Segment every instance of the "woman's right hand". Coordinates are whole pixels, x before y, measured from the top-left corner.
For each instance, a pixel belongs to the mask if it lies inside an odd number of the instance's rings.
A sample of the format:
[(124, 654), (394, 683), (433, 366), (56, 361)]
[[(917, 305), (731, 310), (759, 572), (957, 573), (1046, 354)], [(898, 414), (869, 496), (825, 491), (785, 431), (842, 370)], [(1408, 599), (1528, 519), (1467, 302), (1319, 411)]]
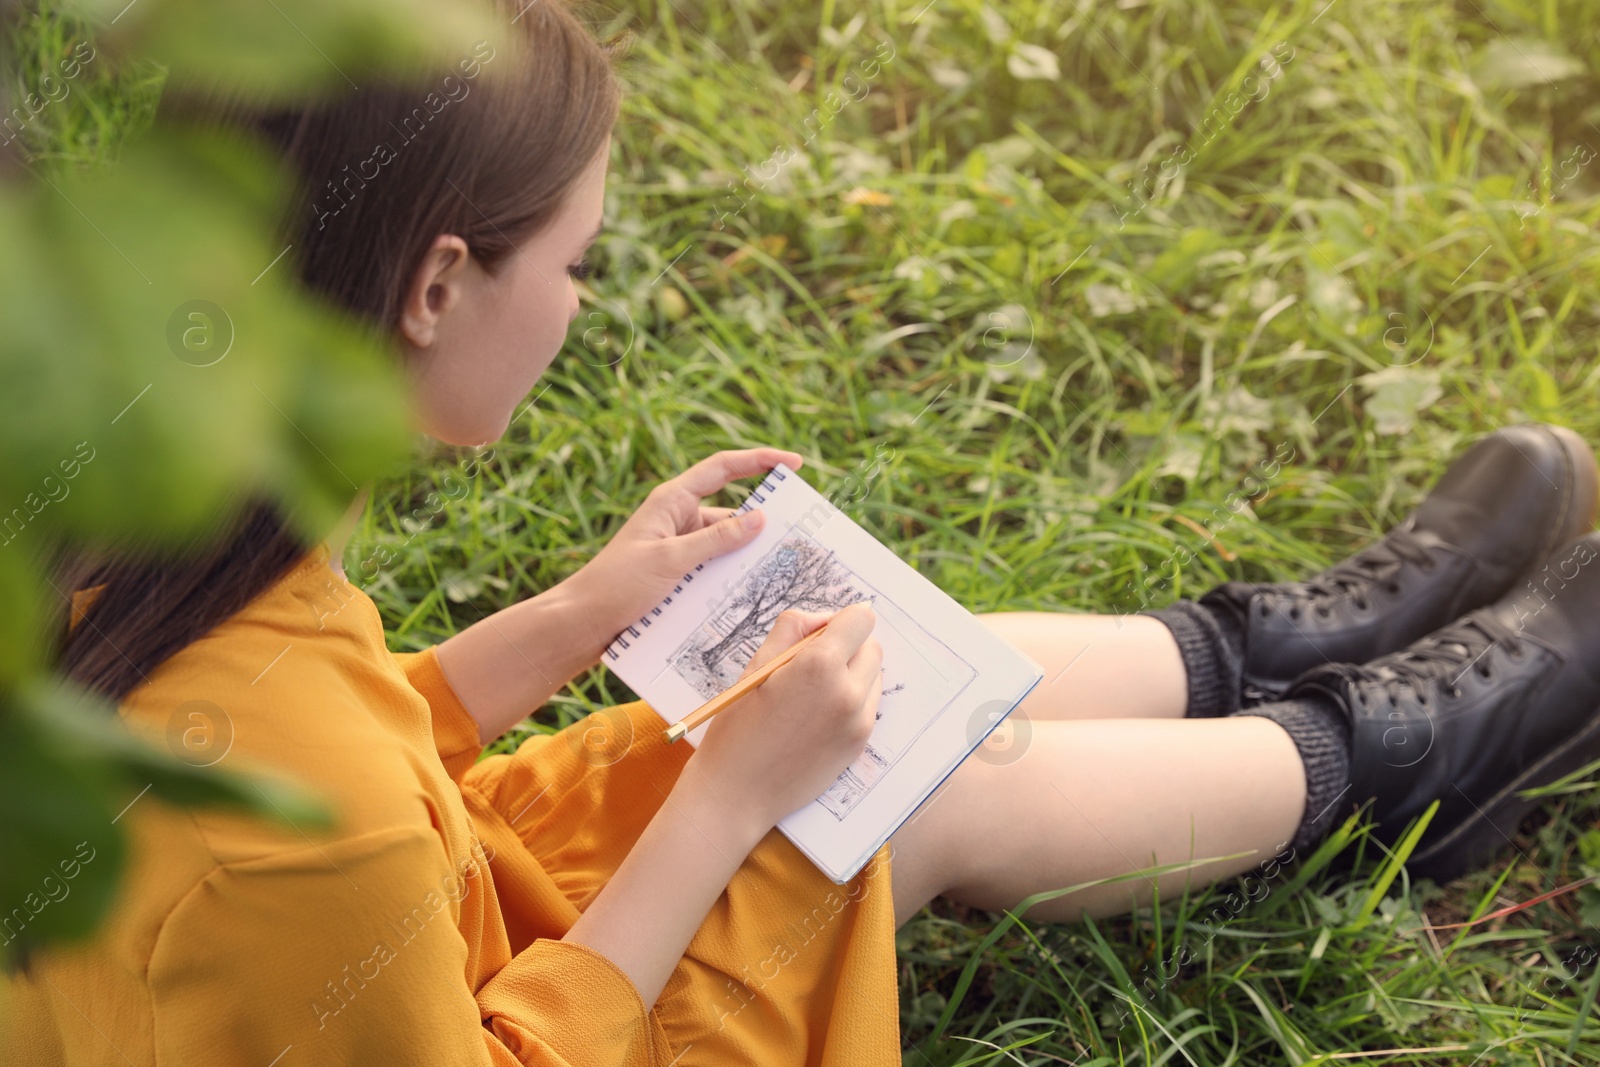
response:
[(782, 612), (740, 677), (747, 676), (826, 623), (826, 631), (755, 689), (713, 717), (689, 765), (729, 810), (756, 819), (761, 833), (821, 794), (861, 753), (872, 731), (881, 694), (882, 647), (871, 635), (877, 619), (869, 603), (860, 601), (831, 614), (790, 610)]

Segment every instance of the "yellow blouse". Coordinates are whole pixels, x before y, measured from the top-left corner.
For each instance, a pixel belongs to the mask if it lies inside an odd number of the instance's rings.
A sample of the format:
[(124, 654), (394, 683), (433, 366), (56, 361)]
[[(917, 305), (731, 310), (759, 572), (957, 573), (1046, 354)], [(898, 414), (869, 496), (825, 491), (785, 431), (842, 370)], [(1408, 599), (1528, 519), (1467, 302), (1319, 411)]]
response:
[(331, 570), (327, 548), (318, 546), (237, 614), (162, 664), (122, 702), (123, 720), (158, 745), (195, 714), (229, 744), (219, 767), (251, 767), (289, 776), (321, 793), (338, 815), (331, 832), (298, 831), (218, 809), (175, 809), (145, 795), (119, 818), (131, 841), (130, 863), (110, 918), (92, 940), (46, 950), (0, 992), (0, 1059), (21, 1065), (250, 1065), (589, 1065), (800, 1064), (840, 1067), (901, 1063), (888, 844), (847, 886), (835, 886), (775, 829), (757, 845), (714, 906), (653, 1008), (647, 1011), (630, 979), (602, 954), (560, 939), (600, 890), (663, 801), (692, 750), (660, 741), (661, 720), (642, 700), (603, 710), (561, 732), (481, 760), (476, 724), (443, 677), (434, 651), (392, 655), (373, 601)]

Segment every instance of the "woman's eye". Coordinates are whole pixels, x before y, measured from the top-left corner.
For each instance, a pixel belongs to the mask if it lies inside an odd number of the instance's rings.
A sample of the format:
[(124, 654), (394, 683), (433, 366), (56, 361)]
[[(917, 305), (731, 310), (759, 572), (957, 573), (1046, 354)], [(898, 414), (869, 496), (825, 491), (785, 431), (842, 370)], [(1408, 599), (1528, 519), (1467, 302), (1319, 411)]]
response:
[(578, 280), (588, 279), (593, 272), (593, 265), (586, 260), (582, 260), (578, 263), (568, 267), (568, 272), (571, 277)]

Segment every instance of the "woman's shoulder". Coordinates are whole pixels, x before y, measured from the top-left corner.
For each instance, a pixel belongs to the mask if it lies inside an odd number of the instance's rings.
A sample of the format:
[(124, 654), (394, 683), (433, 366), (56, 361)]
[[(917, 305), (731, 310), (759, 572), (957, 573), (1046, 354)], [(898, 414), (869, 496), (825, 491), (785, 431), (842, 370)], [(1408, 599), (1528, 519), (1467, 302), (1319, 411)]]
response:
[(279, 878), (282, 871), (333, 861), (335, 871), (384, 842), (438, 838), (434, 814), (449, 784), (433, 754), (426, 699), (409, 686), (386, 648), (381, 620), (369, 598), (326, 568), (326, 551), (308, 556), (234, 615), (159, 665), (119, 705), (119, 715), (132, 731), (178, 759), (198, 767), (268, 776), (300, 786), (321, 803), (333, 820), (325, 829), (220, 807), (176, 808), (148, 796), (134, 798), (122, 821), (130, 836), (131, 860), (118, 939), (136, 956), (145, 951), (168, 913), (195, 888), (227, 870), (230, 878)]
[(366, 697), (369, 689), (379, 689), (390, 664), (378, 611), (365, 594), (328, 568), (326, 546), (303, 557), (232, 615), (160, 663), (124, 699), (120, 709), (126, 721), (147, 725), (186, 701), (207, 700), (231, 713), (232, 706), (247, 711), (266, 701), (273, 705), (272, 721), (288, 725), (315, 722), (333, 726), (317, 707), (324, 702)]
[[(123, 699), (119, 711), (128, 727), (191, 765), (269, 774), (291, 780), (326, 798), (338, 818), (337, 834), (350, 837), (397, 826), (431, 827), (425, 795), (437, 785), (428, 763), (435, 762), (427, 701), (411, 688), (386, 647), (381, 620), (369, 597), (328, 568), (325, 547), (303, 559), (233, 616), (162, 663)], [(220, 860), (235, 860), (279, 847), (305, 845), (304, 838), (220, 812), (199, 811), (194, 818), (202, 828), (227, 828), (213, 836)]]

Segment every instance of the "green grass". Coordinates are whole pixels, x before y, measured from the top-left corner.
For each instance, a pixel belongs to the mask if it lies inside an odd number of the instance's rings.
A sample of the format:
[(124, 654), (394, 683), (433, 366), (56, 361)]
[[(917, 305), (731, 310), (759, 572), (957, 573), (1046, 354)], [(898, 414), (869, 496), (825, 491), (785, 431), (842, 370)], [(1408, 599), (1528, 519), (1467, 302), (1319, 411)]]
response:
[[(1297, 578), (1339, 559), (1401, 518), (1472, 436), (1525, 418), (1561, 422), (1597, 441), (1600, 167), (1571, 161), (1600, 144), (1600, 13), (1580, 0), (1349, 0), (1279, 3), (1196, 0), (797, 4), (623, 3), (595, 16), (601, 30), (634, 30), (592, 310), (464, 500), (428, 507), (456, 456), (438, 455), (383, 484), (352, 544), (349, 567), (383, 544), (398, 560), (364, 585), (391, 624), (393, 648), (418, 649), (573, 572), (658, 482), (719, 448), (771, 444), (803, 452), (807, 479), (827, 493), (888, 448), (893, 456), (850, 514), (968, 608), (1127, 611), (1198, 593), (1220, 580)], [(1223, 885), (1100, 924), (1003, 923), (1003, 917), (936, 902), (898, 934), (906, 1064), (1596, 1063), (1600, 890), (1592, 886), (1469, 929), (1429, 933), (1600, 871), (1597, 792), (1581, 787), (1552, 798), (1504, 863), (1445, 887), (1416, 883), (1372, 848), (1354, 880), (1336, 881), (1316, 861), (1273, 878), (1265, 899), (1238, 905), (1239, 885)], [(35, 145), (59, 165), (107, 150), (137, 78)], [(570, 686), (498, 747), (633, 696), (599, 669)], [(1233, 117), (1227, 99), (1280, 43), (1294, 52)], [(1140, 206), (1128, 186), (1188, 143), (1196, 154)], [(738, 200), (728, 184), (788, 145), (798, 157)], [(825, 121), (811, 116), (853, 71), (852, 99)], [(1251, 469), (1291, 447), (1295, 458), (1261, 487)], [(895, 51), (868, 79), (862, 67), (883, 41)], [(59, 46), (47, 19), (29, 56)], [(1333, 1053), (1423, 1048), (1364, 1060)]]

